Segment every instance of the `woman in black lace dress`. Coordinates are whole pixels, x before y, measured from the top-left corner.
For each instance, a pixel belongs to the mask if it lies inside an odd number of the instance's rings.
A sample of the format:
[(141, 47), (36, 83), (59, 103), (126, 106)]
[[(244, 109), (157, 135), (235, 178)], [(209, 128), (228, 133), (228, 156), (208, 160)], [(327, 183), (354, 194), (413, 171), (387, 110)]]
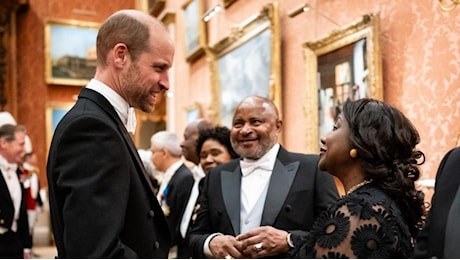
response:
[(346, 102), (331, 132), (321, 139), (322, 144), (319, 164), (320, 170), (326, 170), (341, 180), (347, 193), (317, 219), (309, 235), (305, 238), (292, 241), (294, 248), (289, 252), (291, 256), (301, 258), (407, 258), (412, 256), (415, 239), (422, 225), (426, 211), (424, 204), (424, 193), (415, 189), (414, 182), (419, 178), (419, 170), (417, 166), (424, 162), (424, 154), (414, 148), (420, 141), (418, 132), (408, 119), (397, 109), (383, 102), (371, 99), (361, 99), (359, 100)]

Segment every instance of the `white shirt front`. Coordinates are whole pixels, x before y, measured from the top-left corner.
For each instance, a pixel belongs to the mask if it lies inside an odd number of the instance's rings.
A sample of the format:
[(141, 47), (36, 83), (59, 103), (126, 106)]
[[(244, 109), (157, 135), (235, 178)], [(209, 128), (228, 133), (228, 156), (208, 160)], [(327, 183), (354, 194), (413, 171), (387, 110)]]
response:
[[(276, 161), (280, 146), (279, 144), (275, 144), (266, 154), (257, 160), (242, 159), (251, 164), (260, 164), (261, 162), (266, 165), (270, 165), (270, 170), (263, 169), (259, 168), (255, 168), (252, 172), (248, 174), (244, 173), (242, 176), (241, 185), (241, 206), (246, 208), (246, 212), (250, 212), (253, 208), (260, 196), (264, 191), (270, 180), (274, 165)], [(209, 243), (212, 238), (217, 235), (221, 235), (218, 233), (214, 233), (207, 237), (204, 244), (203, 248), (204, 252), (208, 257), (212, 257), (212, 254), (209, 248)], [(258, 222), (260, 226), (261, 219), (257, 219)], [(240, 224), (244, 220), (240, 219)], [(241, 219), (241, 212), (240, 213), (240, 217)]]
[(157, 196), (158, 202), (159, 200), (160, 205), (162, 205), (162, 201), (164, 198), (163, 196), (166, 188), (168, 185), (170, 180), (174, 174), (182, 164), (183, 162), (180, 160), (171, 165), (166, 171), (163, 176), (159, 190)]
[(265, 188), (269, 183), (274, 165), (276, 161), (277, 156), (279, 149), (279, 144), (275, 144), (267, 153), (256, 161), (245, 159), (242, 160), (251, 162), (258, 163), (265, 161), (271, 166), (269, 170), (267, 169), (256, 168), (254, 171), (246, 175), (243, 174), (241, 182), (241, 202), (244, 207), (250, 212), (259, 198), (261, 194)]
[[(0, 166), (2, 173), (4, 179), (7, 185), (9, 193), (11, 197), (13, 203), (14, 209), (14, 216), (12, 225), (11, 230), (15, 232), (17, 231), (17, 221), (19, 217), (20, 212), (20, 208), (22, 197), (22, 193), (20, 183), (18, 176), (16, 172), (17, 168), (17, 164), (8, 163), (6, 159), (2, 156), (0, 156)], [(5, 233), (9, 230), (1, 227), (0, 228), (0, 235)]]
[(194, 180), (194, 184), (192, 188), (186, 208), (183, 214), (180, 226), (180, 231), (183, 238), (185, 238), (185, 237), (193, 211), (195, 207), (199, 193), (199, 183), (201, 179), (205, 176), (205, 174), (200, 164), (199, 166), (195, 166), (191, 171), (193, 174)]

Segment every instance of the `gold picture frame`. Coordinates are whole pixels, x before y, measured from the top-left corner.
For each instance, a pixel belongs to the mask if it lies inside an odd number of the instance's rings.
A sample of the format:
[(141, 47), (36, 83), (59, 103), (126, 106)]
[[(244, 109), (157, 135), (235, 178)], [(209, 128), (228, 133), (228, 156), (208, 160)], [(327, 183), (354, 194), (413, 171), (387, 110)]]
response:
[(308, 122), (306, 126), (307, 140), (306, 148), (308, 153), (318, 153), (320, 144), (320, 137), (332, 129), (336, 116), (340, 113), (341, 106), (345, 100), (367, 97), (383, 100), (382, 71), (382, 65), (379, 38), (379, 30), (380, 20), (379, 15), (368, 14), (363, 16), (362, 20), (342, 30), (334, 31), (327, 37), (318, 41), (303, 43), (303, 52), (306, 63), (307, 97), (304, 107), (304, 112)]
[(206, 45), (207, 38), (206, 33), (206, 29), (204, 21), (201, 19), (204, 12), (204, 5), (203, 0), (188, 0), (183, 4), (182, 8), (184, 12), (185, 44), (186, 52), (187, 56), (186, 60), (189, 62), (193, 62), (205, 54), (204, 49)]
[(224, 6), (226, 8), (228, 8), (238, 0), (223, 0)]
[(186, 113), (186, 117), (187, 123), (188, 124), (201, 118), (203, 118), (203, 112), (202, 105), (198, 102), (196, 102), (184, 108)]
[(51, 19), (46, 21), (45, 30), (45, 71), (46, 83), (51, 84), (85, 86), (94, 75), (96, 66), (96, 40), (98, 29), (101, 25), (98, 23), (78, 21), (74, 20)]
[(208, 57), (211, 68), (212, 102), (208, 112), (208, 118), (216, 124), (231, 127), (231, 121), (235, 107), (245, 96), (258, 95), (267, 97), (274, 101), (282, 116), (281, 97), (280, 43), (280, 35), (278, 7), (276, 3), (265, 5), (260, 13), (255, 14), (233, 28), (228, 36), (209, 48)]
[(64, 116), (73, 106), (76, 102), (60, 102), (52, 101), (46, 103), (45, 109), (46, 131), (46, 135), (47, 153), (50, 146), (54, 131), (56, 127), (59, 122)]

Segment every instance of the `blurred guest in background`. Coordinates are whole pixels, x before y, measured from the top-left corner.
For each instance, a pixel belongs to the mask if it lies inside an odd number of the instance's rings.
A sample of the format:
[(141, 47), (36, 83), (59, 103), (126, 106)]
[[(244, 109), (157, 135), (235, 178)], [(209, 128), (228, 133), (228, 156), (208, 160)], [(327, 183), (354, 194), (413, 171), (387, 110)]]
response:
[(200, 160), (199, 156), (196, 151), (197, 141), (200, 131), (214, 127), (210, 122), (202, 118), (200, 118), (189, 123), (186, 127), (184, 131), (183, 140), (181, 143), (182, 153), (185, 159), (190, 162), (194, 164), (191, 168), (193, 172), (197, 171), (197, 172), (202, 178), (204, 175), (203, 170), (199, 168)]
[(157, 195), (159, 187), (161, 180), (162, 174), (156, 170), (151, 159), (152, 153), (150, 149), (138, 149), (138, 152), (143, 164), (146, 171), (152, 183), (152, 185), (154, 189), (155, 195)]
[[(226, 127), (215, 127), (213, 128), (202, 129), (199, 133), (198, 139), (196, 143), (196, 152), (200, 159), (200, 166), (206, 174), (211, 169), (219, 165), (230, 161), (239, 157), (232, 148), (230, 141), (230, 130)], [(180, 229), (182, 237), (185, 239), (188, 233), (191, 219), (196, 219), (196, 215), (191, 216), (195, 207), (199, 192), (199, 182), (200, 178), (197, 182), (196, 178), (186, 208), (182, 217)], [(178, 258), (187, 258), (191, 257), (188, 247), (184, 246), (184, 252), (178, 253)]]
[(383, 102), (371, 99), (361, 99), (346, 102), (332, 130), (321, 141), (319, 168), (332, 174), (340, 179), (346, 191), (345, 196), (320, 215), (305, 240), (293, 240), (294, 247), (289, 253), (300, 258), (407, 258), (412, 256), (415, 239), (419, 233), (425, 215), (424, 194), (416, 189), (414, 183), (419, 177), (419, 165), (424, 162), (424, 154), (415, 147), (420, 141), (419, 134), (410, 121), (397, 109)]
[(5, 124), (0, 127), (0, 222), (0, 258), (31, 258), (31, 248), (32, 246), (30, 237), (26, 205), (26, 196), (24, 188), (19, 178), (21, 174), (18, 165), (22, 160), (24, 150), (26, 130), (24, 126), (20, 125)]
[[(172, 239), (172, 246), (178, 246), (177, 251), (180, 251), (184, 241), (180, 233), (180, 222), (186, 206), (194, 181), (193, 175), (189, 169), (185, 166), (182, 160), (182, 152), (179, 139), (175, 133), (168, 131), (161, 131), (154, 134), (151, 138), (151, 149), (152, 155), (151, 159), (157, 170), (163, 173), (161, 184), (157, 196), (163, 210), (165, 216), (168, 223), (170, 235)], [(174, 249), (170, 251), (176, 251)]]
[(39, 171), (37, 164), (37, 156), (34, 152), (30, 151), (24, 155), (23, 163), (21, 168), (22, 172), (21, 178), (25, 189), (27, 210), (29, 229), (30, 235), (31, 245), (33, 245), (33, 235), (35, 224), (37, 220), (38, 213), (42, 212), (43, 202), (40, 194)]
[(414, 258), (460, 258), (460, 248), (459, 244), (460, 238), (460, 230), (458, 221), (460, 220), (460, 147), (457, 147), (446, 153), (439, 166), (436, 177), (435, 188), (435, 192), (431, 201), (431, 207), (424, 227), (420, 235), (417, 240)]
[(228, 162), (233, 159), (239, 158), (238, 154), (234, 151), (230, 141), (230, 130), (226, 127), (216, 127), (200, 131), (197, 142), (196, 151), (200, 159), (200, 165), (206, 173), (211, 169), (221, 164)]

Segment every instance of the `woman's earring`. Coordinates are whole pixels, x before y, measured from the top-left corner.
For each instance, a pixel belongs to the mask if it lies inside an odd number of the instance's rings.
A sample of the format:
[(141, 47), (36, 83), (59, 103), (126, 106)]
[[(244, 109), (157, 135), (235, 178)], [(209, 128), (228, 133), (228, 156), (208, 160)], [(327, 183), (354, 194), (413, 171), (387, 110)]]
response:
[(357, 150), (355, 149), (351, 149), (349, 153), (351, 158), (356, 158), (358, 154)]

